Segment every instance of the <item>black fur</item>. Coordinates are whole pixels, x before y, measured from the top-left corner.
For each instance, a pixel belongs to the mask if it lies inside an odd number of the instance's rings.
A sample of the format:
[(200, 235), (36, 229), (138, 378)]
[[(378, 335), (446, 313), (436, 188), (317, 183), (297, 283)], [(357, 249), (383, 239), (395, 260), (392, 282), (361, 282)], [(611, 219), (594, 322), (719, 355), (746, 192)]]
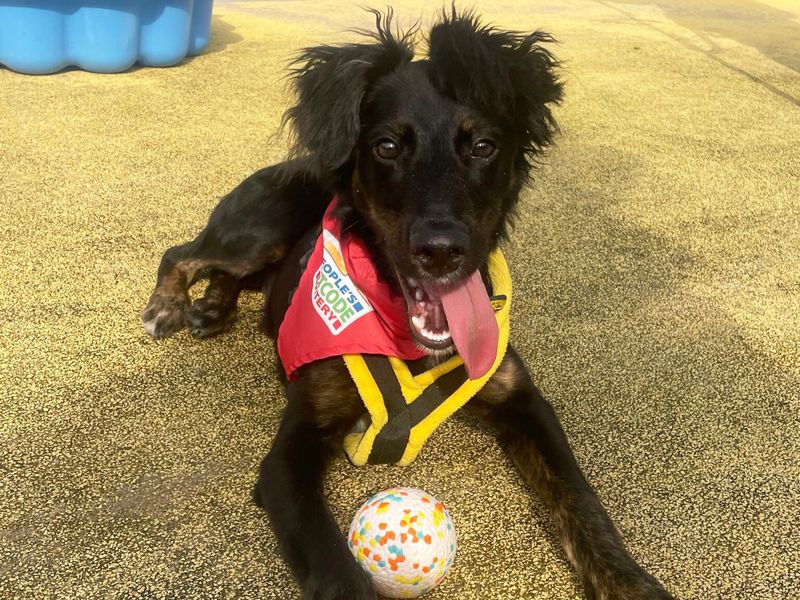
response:
[(337, 170), (348, 161), (359, 135), (360, 125), (359, 108), (364, 95), (371, 85), (383, 75), (412, 60), (413, 50), (410, 41), (410, 34), (396, 37), (391, 32), (391, 9), (385, 16), (375, 10), (376, 31), (366, 33), (372, 43), (357, 43), (338, 46), (318, 46), (303, 50), (293, 62), (292, 74), (298, 101), (285, 115), (285, 120), (292, 123), (297, 140), (292, 154), (308, 158), (308, 167), (317, 173)]
[(526, 34), (499, 30), (493, 27), (482, 25), (474, 13), (459, 14), (453, 9), (450, 15), (444, 15), (441, 23), (432, 28), (429, 41), (429, 54), (438, 86), (460, 103), (475, 106), (484, 113), (494, 115), (501, 123), (519, 136), (518, 143), (522, 151), (516, 157), (515, 166), (519, 177), (525, 180), (529, 176), (533, 160), (550, 144), (557, 127), (551, 112), (551, 106), (562, 101), (563, 88), (557, 76), (558, 63), (552, 54), (540, 44), (555, 42), (551, 35), (538, 31)]
[[(545, 33), (519, 34), (482, 25), (473, 13), (446, 12), (430, 33), (428, 58), (413, 62), (412, 34), (392, 33), (391, 15), (376, 14), (376, 30), (365, 43), (309, 48), (299, 55), (294, 71), (298, 100), (287, 116), (296, 133), (295, 160), (256, 173), (220, 202), (198, 239), (165, 252), (152, 297), (142, 316), (148, 333), (161, 338), (189, 324), (193, 336), (211, 336), (230, 327), (240, 289), (265, 281), (265, 331), (275, 337), (319, 230), (320, 220), (333, 195), (337, 193), (347, 233), (364, 238), (388, 283), (399, 293), (409, 281), (456, 282), (485, 267), (486, 256), (506, 234), (522, 187), (530, 181), (531, 169), (557, 129), (551, 110), (563, 96), (555, 59), (541, 44), (552, 41)], [(283, 553), (307, 599), (367, 600), (376, 597), (367, 577), (360, 571), (326, 505), (322, 483), (327, 464), (340, 449), (343, 437), (365, 410), (341, 360), (333, 358), (304, 365), (286, 387), (288, 404), (278, 433), (262, 465), (253, 498), (267, 511)], [(593, 490), (583, 477), (552, 407), (538, 392), (518, 354), (510, 347), (498, 371), (466, 408), (492, 423), (524, 477), (549, 505), (568, 557), (575, 567), (590, 599), (622, 600), (670, 599), (670, 594), (631, 557)], [(203, 274), (212, 280), (204, 298), (189, 306), (187, 288)], [(432, 351), (430, 361), (442, 360), (442, 354)]]

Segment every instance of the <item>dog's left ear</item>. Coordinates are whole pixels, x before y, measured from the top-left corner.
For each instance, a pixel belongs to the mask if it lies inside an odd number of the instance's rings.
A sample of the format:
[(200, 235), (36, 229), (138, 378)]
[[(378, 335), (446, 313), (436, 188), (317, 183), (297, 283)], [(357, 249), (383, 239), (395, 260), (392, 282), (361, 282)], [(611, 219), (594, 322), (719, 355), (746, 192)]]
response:
[(376, 20), (376, 32), (359, 31), (370, 38), (369, 42), (335, 46), (321, 46), (304, 49), (295, 61), (294, 86), (298, 97), (297, 104), (286, 112), (285, 120), (291, 121), (296, 137), (294, 154), (304, 156), (312, 162), (308, 166), (321, 172), (335, 170), (347, 162), (357, 142), (360, 126), (360, 107), (362, 99), (369, 88), (379, 77), (390, 72), (413, 58), (413, 49), (409, 40), (413, 32), (394, 35), (392, 31), (392, 12), (390, 8), (385, 15), (371, 10)]
[(443, 90), (458, 101), (471, 105), (506, 122), (514, 130), (520, 133), (520, 143), (523, 151), (518, 167), (526, 176), (530, 167), (529, 162), (551, 142), (557, 126), (550, 107), (561, 102), (563, 87), (557, 76), (558, 62), (541, 44), (554, 41), (552, 37), (542, 32), (527, 34), (504, 31), (482, 24), (472, 12), (459, 13), (452, 8), (431, 31), (429, 42), (429, 56), (435, 76)]

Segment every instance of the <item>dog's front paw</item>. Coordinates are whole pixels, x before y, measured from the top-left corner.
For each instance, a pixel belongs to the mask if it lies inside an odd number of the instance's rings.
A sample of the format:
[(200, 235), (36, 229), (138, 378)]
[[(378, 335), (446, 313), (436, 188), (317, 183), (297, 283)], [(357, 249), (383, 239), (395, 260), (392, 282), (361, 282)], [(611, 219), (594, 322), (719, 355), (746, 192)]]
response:
[(188, 312), (187, 319), (189, 329), (192, 335), (199, 338), (204, 338), (214, 336), (227, 331), (232, 325), (235, 318), (235, 303), (233, 306), (212, 302), (205, 298), (200, 298), (195, 300)]
[(304, 587), (304, 599), (309, 600), (374, 600), (378, 597), (368, 577), (355, 562), (351, 560), (352, 564), (335, 566), (329, 565), (322, 571), (312, 571)]
[(158, 338), (168, 337), (184, 327), (186, 323), (186, 316), (188, 305), (188, 298), (166, 298), (154, 292), (148, 304), (142, 312), (141, 317), (144, 329), (149, 335)]

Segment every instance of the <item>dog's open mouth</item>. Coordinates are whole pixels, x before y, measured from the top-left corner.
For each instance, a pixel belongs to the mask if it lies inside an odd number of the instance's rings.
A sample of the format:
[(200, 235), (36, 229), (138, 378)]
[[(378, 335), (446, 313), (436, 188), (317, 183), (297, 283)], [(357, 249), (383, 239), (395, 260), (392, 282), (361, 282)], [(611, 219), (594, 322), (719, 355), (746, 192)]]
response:
[(409, 327), (415, 340), (429, 350), (440, 351), (455, 347), (464, 362), (469, 376), (474, 379), (481, 377), (489, 370), (495, 361), (499, 331), (489, 297), (479, 271), (463, 280), (450, 284), (437, 284), (406, 277), (399, 277), (408, 308)]
[(441, 297), (442, 286), (438, 286), (419, 281), (415, 279), (403, 279), (404, 291), (408, 307), (409, 325), (412, 334), (417, 341), (427, 348), (434, 350), (443, 350), (451, 347), (453, 343)]

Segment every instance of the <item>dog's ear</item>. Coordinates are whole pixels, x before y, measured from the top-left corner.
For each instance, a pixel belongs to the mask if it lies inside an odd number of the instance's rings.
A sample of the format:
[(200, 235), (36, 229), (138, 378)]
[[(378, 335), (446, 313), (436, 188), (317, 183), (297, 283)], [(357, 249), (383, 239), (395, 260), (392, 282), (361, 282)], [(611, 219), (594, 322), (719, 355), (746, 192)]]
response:
[(483, 25), (472, 12), (457, 13), (454, 8), (448, 13), (444, 13), (440, 22), (432, 28), (429, 40), (429, 55), (435, 76), (444, 92), (460, 102), (471, 105), (485, 113), (495, 116), (519, 133), (522, 152), (517, 166), (523, 175), (529, 174), (531, 161), (551, 142), (557, 126), (550, 107), (560, 102), (563, 90), (557, 74), (558, 62), (541, 44), (555, 41), (547, 34), (539, 31), (529, 34), (503, 31)]
[(376, 20), (376, 32), (357, 31), (371, 38), (371, 42), (334, 46), (320, 46), (304, 49), (293, 62), (294, 86), (298, 97), (296, 105), (287, 111), (284, 119), (292, 123), (296, 138), (293, 154), (310, 158), (312, 167), (321, 171), (337, 169), (347, 162), (357, 141), (359, 133), (361, 100), (371, 85), (381, 76), (390, 72), (414, 57), (410, 39), (414, 32), (392, 34), (391, 28), (392, 14), (391, 9), (385, 14), (371, 10)]

